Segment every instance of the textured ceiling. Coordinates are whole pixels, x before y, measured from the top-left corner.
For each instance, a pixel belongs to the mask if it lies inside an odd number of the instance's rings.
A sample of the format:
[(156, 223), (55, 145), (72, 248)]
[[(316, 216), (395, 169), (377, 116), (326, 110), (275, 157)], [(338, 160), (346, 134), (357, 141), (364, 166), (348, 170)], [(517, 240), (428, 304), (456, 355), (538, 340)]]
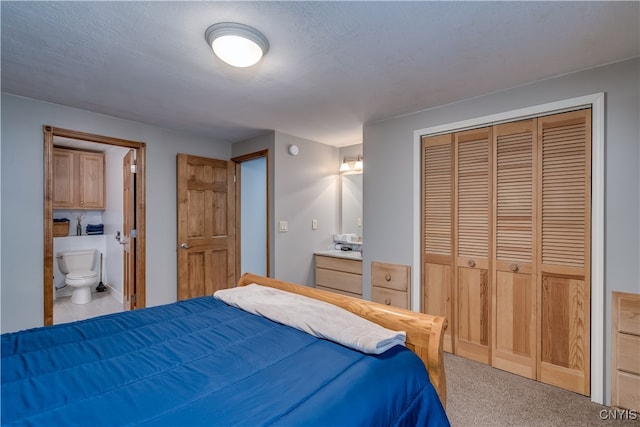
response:
[[(234, 142), (274, 130), (340, 147), (361, 142), (363, 123), (388, 118), (640, 55), (640, 2), (17, 2), (1, 1), (1, 91), (210, 137), (212, 140)], [(234, 69), (215, 58), (204, 40), (204, 32), (212, 23), (232, 20), (256, 27), (270, 40), (271, 49), (260, 64), (249, 69)]]

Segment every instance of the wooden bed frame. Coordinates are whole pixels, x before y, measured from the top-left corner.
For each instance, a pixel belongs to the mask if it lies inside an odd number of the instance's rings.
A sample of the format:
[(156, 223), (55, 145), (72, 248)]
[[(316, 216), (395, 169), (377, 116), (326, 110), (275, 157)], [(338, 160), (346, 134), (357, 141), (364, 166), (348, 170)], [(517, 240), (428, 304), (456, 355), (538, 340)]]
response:
[(443, 354), (443, 345), (444, 331), (448, 325), (446, 317), (428, 315), (329, 292), (300, 285), (247, 273), (239, 279), (238, 286), (244, 286), (254, 283), (302, 295), (333, 304), (389, 329), (406, 332), (406, 346), (420, 357), (427, 368), (430, 379), (440, 398), (442, 404), (446, 409), (446, 384)]

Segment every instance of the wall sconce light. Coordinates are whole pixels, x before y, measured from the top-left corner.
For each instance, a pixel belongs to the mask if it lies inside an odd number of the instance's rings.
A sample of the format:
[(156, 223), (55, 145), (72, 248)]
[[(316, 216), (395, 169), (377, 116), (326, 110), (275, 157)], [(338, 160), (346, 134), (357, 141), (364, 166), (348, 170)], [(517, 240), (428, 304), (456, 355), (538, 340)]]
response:
[(361, 173), (363, 170), (363, 160), (362, 155), (358, 155), (356, 159), (348, 159), (345, 157), (339, 169), (339, 173)]
[(265, 36), (257, 30), (249, 26), (243, 24), (231, 22), (224, 22), (212, 25), (205, 31), (205, 38), (208, 44), (219, 58), (225, 62), (235, 67), (248, 67), (257, 63), (266, 54), (269, 49), (269, 43)]

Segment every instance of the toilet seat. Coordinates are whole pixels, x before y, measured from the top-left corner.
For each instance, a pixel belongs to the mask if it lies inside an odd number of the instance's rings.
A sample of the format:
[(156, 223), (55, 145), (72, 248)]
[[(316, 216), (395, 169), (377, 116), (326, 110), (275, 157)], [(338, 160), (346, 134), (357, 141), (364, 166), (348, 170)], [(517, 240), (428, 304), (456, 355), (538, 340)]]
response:
[(71, 299), (72, 303), (77, 304), (85, 304), (91, 302), (91, 289), (92, 285), (96, 284), (98, 280), (98, 276), (97, 272), (89, 270), (79, 270), (67, 274), (65, 280), (65, 284), (74, 288)]
[(97, 277), (97, 272), (90, 270), (79, 270), (81, 271), (77, 271), (71, 272), (66, 275), (66, 279), (77, 280), (81, 280), (92, 279)]

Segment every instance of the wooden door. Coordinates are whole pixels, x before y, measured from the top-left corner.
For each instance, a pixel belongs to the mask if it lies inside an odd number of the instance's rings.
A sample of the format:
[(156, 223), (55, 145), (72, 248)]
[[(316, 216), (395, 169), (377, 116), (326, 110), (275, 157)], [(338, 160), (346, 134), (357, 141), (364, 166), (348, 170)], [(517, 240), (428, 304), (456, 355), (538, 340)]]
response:
[(422, 141), (422, 248), (422, 312), (447, 317), (448, 325), (444, 337), (444, 351), (454, 352), (454, 335), (455, 325), (453, 313), (453, 297), (452, 293), (454, 264), (453, 247), (453, 134), (447, 134), (430, 137), (424, 137)]
[(537, 135), (536, 120), (532, 119), (494, 126), (493, 133), (493, 163), (494, 173), (493, 196), (495, 207), (493, 227), (495, 231), (493, 238), (494, 250), (492, 322), (493, 339), (492, 366), (530, 378), (536, 379), (536, 327), (535, 238), (535, 167)]
[(538, 241), (539, 331), (538, 379), (543, 382), (558, 386), (586, 395), (590, 395), (590, 269), (591, 109), (571, 112), (538, 118), (538, 214), (539, 220), (537, 234)]
[(123, 282), (124, 310), (136, 309), (136, 280), (135, 273), (136, 233), (131, 231), (136, 229), (136, 218), (135, 193), (136, 181), (135, 150), (130, 149), (123, 159), (123, 235), (121, 239), (124, 251), (123, 256)]
[(73, 208), (75, 204), (74, 196), (75, 192), (74, 184), (75, 180), (75, 165), (73, 152), (68, 150), (54, 148), (52, 156), (53, 184), (53, 208)]
[(207, 295), (211, 295), (214, 291), (235, 286), (235, 206), (234, 163), (230, 161), (178, 154), (177, 159), (178, 236), (178, 300)]
[(454, 295), (456, 315), (455, 348), (457, 354), (486, 364), (490, 363), (490, 335), (491, 325), (490, 320), (491, 286), (489, 272), (491, 224), (491, 140), (491, 127), (455, 133), (455, 190), (456, 250), (455, 291)]
[(79, 178), (79, 197), (78, 204), (83, 209), (105, 209), (105, 190), (104, 173), (105, 163), (104, 154), (100, 153), (91, 153), (81, 152), (77, 154), (78, 158), (79, 172), (78, 178)]

